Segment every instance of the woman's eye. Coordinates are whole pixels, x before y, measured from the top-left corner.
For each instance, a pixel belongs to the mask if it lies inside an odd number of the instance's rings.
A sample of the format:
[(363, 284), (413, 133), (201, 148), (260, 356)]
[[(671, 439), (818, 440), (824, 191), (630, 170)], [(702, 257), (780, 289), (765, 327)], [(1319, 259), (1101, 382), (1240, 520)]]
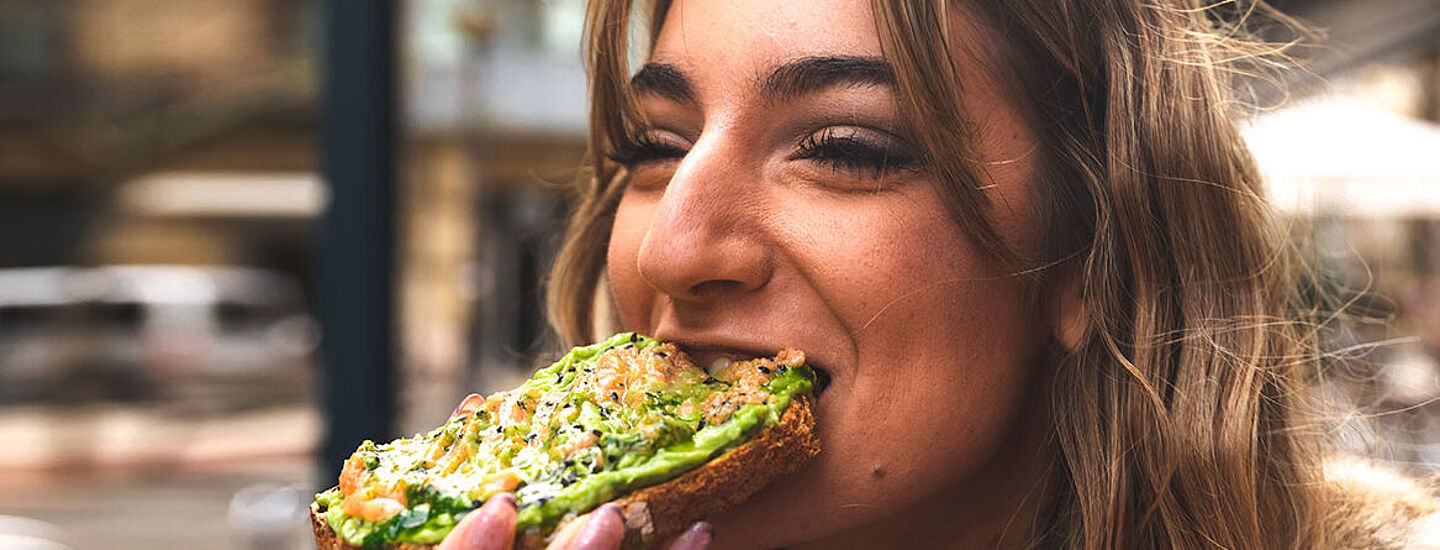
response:
[(878, 178), (891, 171), (916, 169), (919, 159), (913, 149), (897, 137), (881, 131), (856, 127), (827, 127), (808, 135), (799, 142), (796, 153), (791, 156), (791, 160), (807, 160), (818, 163), (835, 171), (848, 171), (864, 177)]
[(650, 130), (638, 133), (626, 142), (618, 144), (606, 156), (616, 163), (631, 169), (644, 164), (659, 161), (676, 160), (682, 158), (688, 150), (689, 146), (685, 140), (670, 132)]

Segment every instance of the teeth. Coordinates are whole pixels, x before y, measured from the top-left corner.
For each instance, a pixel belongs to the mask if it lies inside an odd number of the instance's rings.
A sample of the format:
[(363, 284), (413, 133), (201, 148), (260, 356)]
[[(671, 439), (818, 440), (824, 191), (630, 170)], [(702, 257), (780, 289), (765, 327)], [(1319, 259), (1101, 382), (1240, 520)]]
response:
[(730, 365), (733, 361), (727, 358), (718, 358), (711, 363), (706, 369), (711, 376), (714, 376)]

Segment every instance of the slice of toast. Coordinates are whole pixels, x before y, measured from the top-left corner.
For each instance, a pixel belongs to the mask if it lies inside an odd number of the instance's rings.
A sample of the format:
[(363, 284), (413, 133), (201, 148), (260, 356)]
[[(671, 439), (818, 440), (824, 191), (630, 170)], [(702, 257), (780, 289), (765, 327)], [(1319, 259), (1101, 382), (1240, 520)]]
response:
[[(806, 396), (797, 396), (786, 408), (779, 421), (754, 438), (669, 481), (639, 490), (615, 500), (622, 508), (627, 530), (625, 547), (649, 547), (681, 532), (695, 522), (711, 516), (728, 507), (742, 502), (776, 479), (793, 472), (820, 452), (811, 399)], [(311, 513), (312, 525), (319, 550), (360, 550), (339, 537), (326, 523), (323, 509), (312, 503)], [(546, 541), (542, 536), (517, 536), (515, 548), (542, 548)], [(386, 547), (395, 550), (433, 550), (433, 545), (398, 544)], [(551, 532), (560, 532), (562, 525)]]

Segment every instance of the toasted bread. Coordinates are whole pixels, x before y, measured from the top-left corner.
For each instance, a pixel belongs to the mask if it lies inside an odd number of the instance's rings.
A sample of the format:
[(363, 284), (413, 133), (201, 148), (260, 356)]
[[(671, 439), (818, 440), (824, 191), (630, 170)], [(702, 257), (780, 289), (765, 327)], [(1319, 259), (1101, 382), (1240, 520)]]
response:
[[(615, 500), (622, 508), (627, 530), (626, 547), (649, 547), (681, 532), (691, 524), (747, 499), (774, 480), (795, 470), (820, 452), (820, 444), (814, 430), (815, 423), (811, 398), (800, 396), (790, 403), (778, 422), (759, 435), (712, 460), (669, 481), (639, 490)], [(356, 550), (360, 548), (343, 540), (327, 525), (323, 510), (316, 504), (311, 507), (312, 526), (319, 550)], [(518, 535), (515, 548), (541, 548), (547, 542), (543, 537)], [(397, 550), (432, 550), (433, 545), (397, 544), (386, 548)]]

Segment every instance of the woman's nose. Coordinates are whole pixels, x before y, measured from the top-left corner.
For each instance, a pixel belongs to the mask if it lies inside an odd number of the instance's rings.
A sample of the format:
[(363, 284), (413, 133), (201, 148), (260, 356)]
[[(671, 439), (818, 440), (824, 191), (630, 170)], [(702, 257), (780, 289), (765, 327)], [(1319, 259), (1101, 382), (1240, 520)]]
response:
[(638, 272), (651, 286), (679, 301), (702, 302), (732, 298), (764, 286), (771, 277), (772, 263), (764, 235), (762, 192), (758, 173), (745, 160), (727, 152), (720, 144), (702, 139), (681, 160), (663, 192), (639, 252)]

